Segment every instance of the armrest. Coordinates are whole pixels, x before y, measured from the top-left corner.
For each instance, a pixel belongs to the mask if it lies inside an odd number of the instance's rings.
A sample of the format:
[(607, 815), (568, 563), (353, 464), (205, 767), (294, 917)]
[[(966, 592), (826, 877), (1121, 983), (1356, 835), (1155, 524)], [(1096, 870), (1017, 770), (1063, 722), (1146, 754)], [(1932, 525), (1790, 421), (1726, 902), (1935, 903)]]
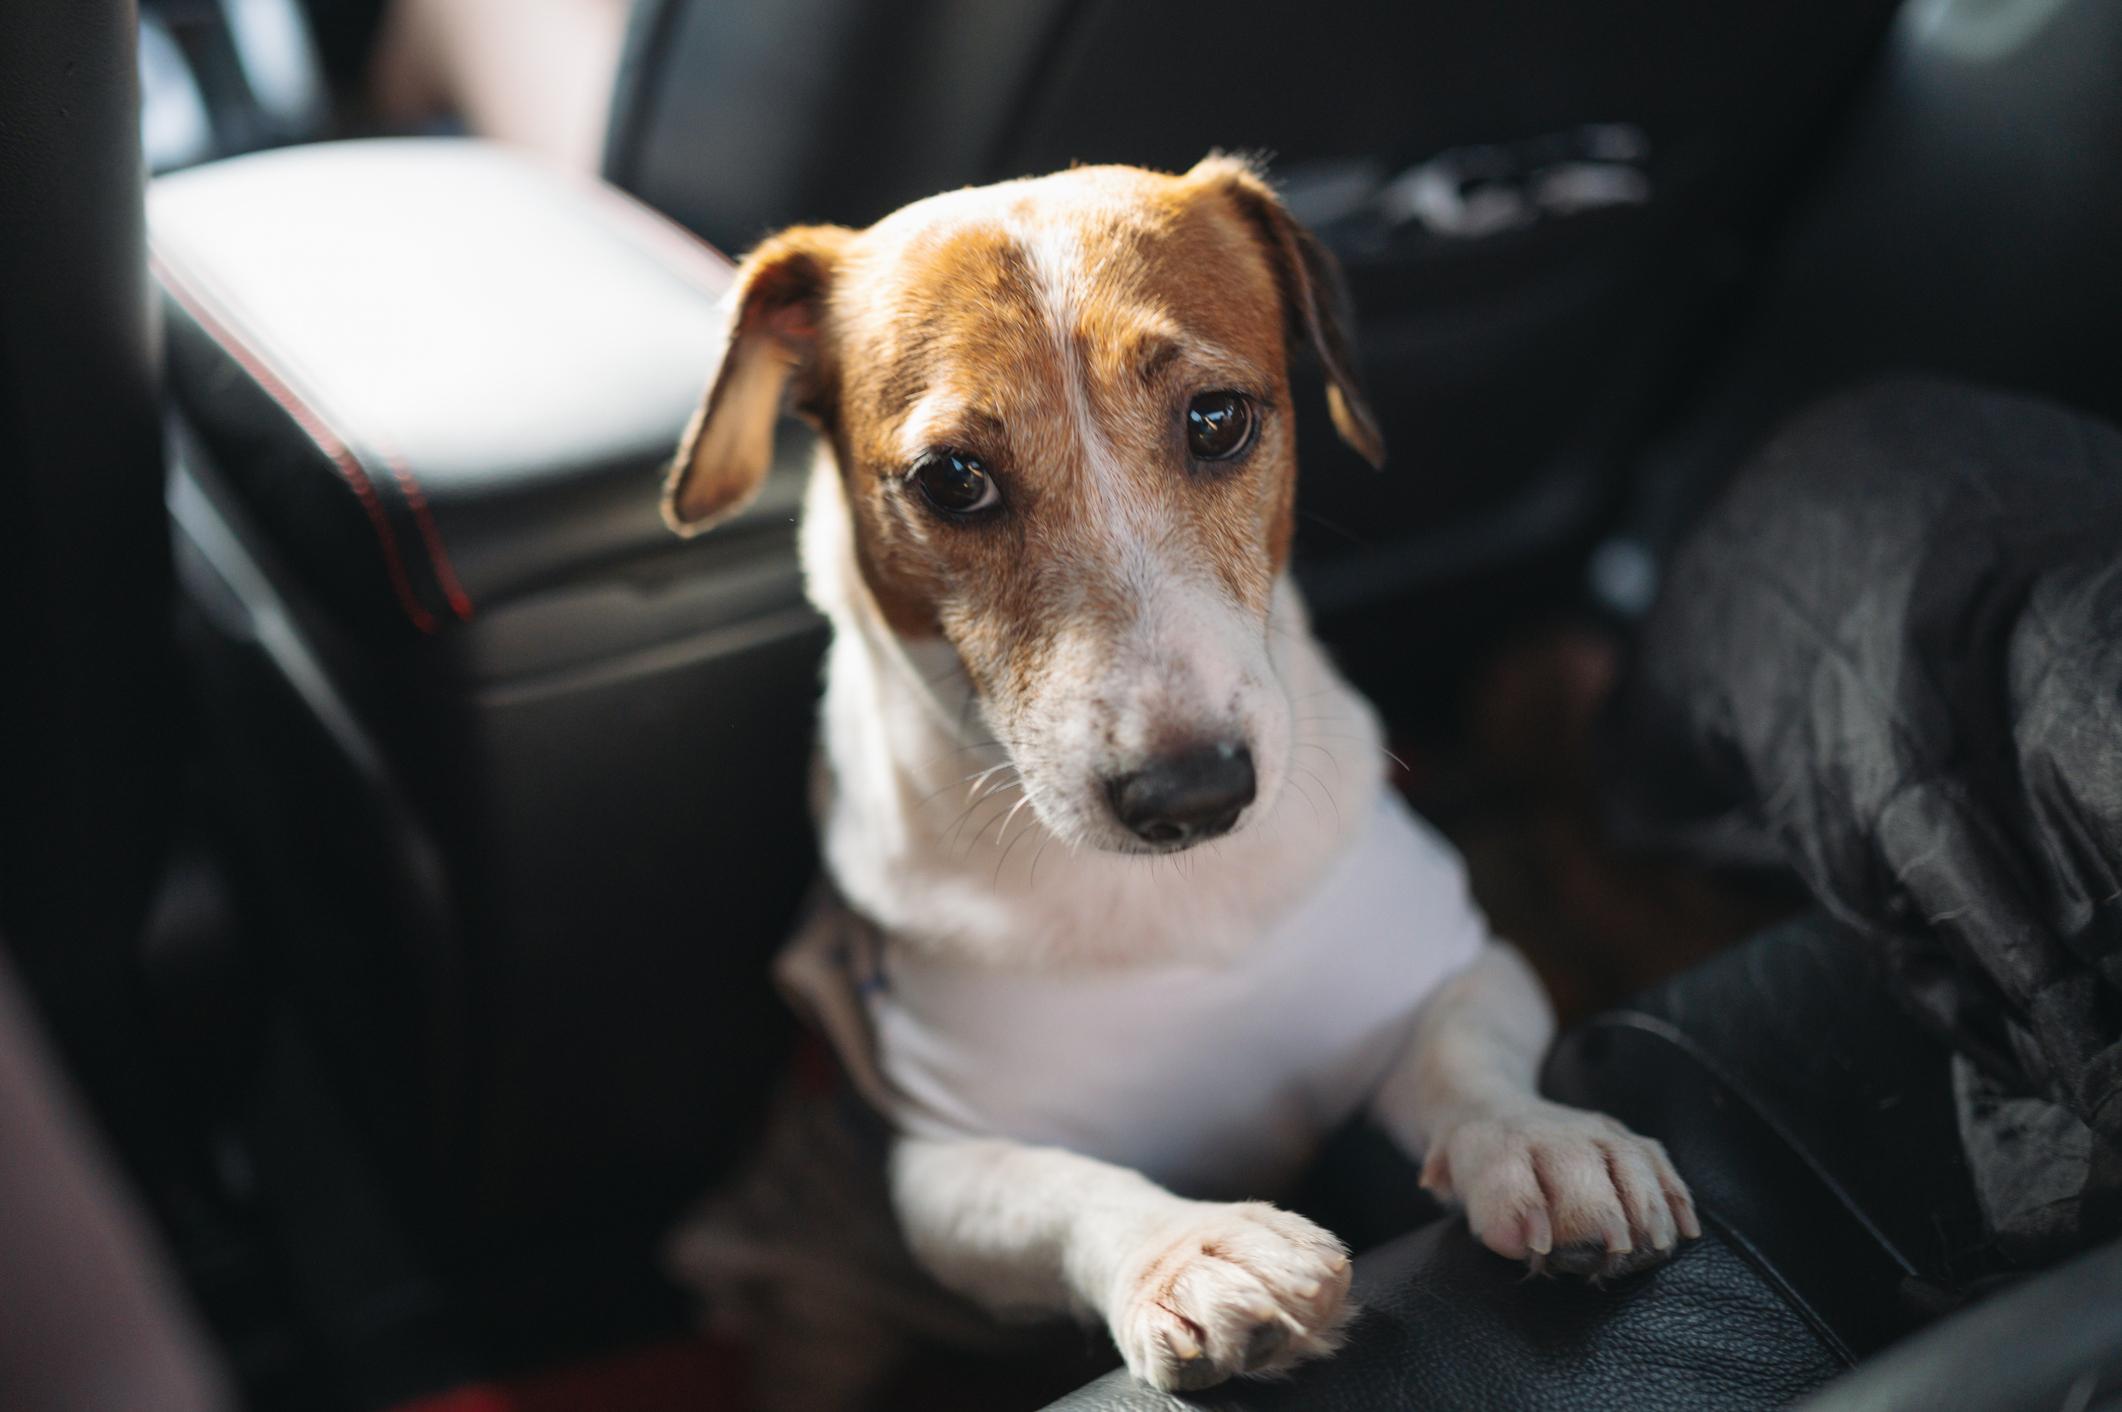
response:
[(732, 277), (727, 259), (614, 189), (540, 166), (505, 149), (471, 141), (419, 139), (304, 146), (232, 160), (157, 180), (149, 196), (153, 262), (170, 306), (173, 395), (254, 517), (319, 599), (371, 634), (436, 633), (494, 603), (592, 564), (669, 547), (656, 513), (656, 481), (699, 394), (719, 333), (718, 304)]

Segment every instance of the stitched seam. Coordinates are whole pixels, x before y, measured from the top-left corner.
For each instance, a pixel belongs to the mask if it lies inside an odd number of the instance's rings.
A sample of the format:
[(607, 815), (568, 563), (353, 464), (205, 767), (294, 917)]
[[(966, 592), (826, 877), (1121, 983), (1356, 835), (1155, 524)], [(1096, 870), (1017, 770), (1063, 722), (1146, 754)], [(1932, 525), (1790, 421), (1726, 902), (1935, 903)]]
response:
[(1914, 1262), (1876, 1225), (1845, 1186), (1789, 1128), (1752, 1097), (1750, 1090), (1724, 1065), (1677, 1025), (1647, 1012), (1629, 1009), (1610, 1012), (1588, 1023), (1603, 1028), (1626, 1029), (1655, 1036), (1689, 1058), (1721, 1086), (1735, 1102), (1778, 1139), (1815, 1178), (1832, 1199), (1869, 1235), (1906, 1277), (1916, 1277), (1920, 1272)]
[(456, 575), (443, 543), (423, 490), (402, 456), (394, 449), (377, 440), (379, 451), (409, 505), (438, 581), (453, 612), (461, 621), (472, 617), (473, 605)]
[(1775, 1289), (1837, 1359), (1846, 1367), (1853, 1367), (1859, 1360), (1854, 1352), (1821, 1312), (1792, 1283), (1775, 1263), (1745, 1234), (1706, 1210), (1701, 1216), (1704, 1225), (1715, 1230), (1719, 1237), (1732, 1247), (1756, 1274)]
[[(234, 302), (221, 292), (208, 290), (212, 281), (196, 269), (179, 276), (174, 259), (158, 248), (150, 255), (150, 264), (181, 305), (247, 370), (328, 458), (359, 500), (384, 550), (388, 577), (405, 613), (423, 633), (435, 631), (434, 615), (419, 603), (381, 499), (349, 437), (340, 435), (320, 409), (324, 399), (315, 393), (300, 395), (261, 347), (270, 340), (253, 327), (238, 334)], [(641, 239), (629, 243), (668, 273), (718, 300), (729, 291), (734, 265), (722, 251), (644, 203), (605, 182), (552, 168), (580, 187)], [(380, 457), (407, 504), (436, 581), (455, 616), (468, 621), (475, 607), (456, 573), (426, 495), (405, 457), (381, 436), (371, 432), (364, 437)], [(284, 349), (276, 349), (281, 364), (296, 362)]]
[[(405, 500), (426, 553), (433, 576), (456, 617), (469, 620), (474, 606), (458, 579), (426, 497), (404, 456), (383, 436), (371, 430), (358, 437), (339, 437), (358, 466), (362, 462), (355, 441), (366, 441), (391, 474)], [(202, 269), (190, 268), (183, 274), (196, 298), (213, 303), (222, 325), (232, 331), (240, 325), (243, 332), (237, 337), (261, 363), (272, 367), (292, 395), (302, 361), (258, 325), (257, 321), (240, 318), (237, 312), (240, 302), (219, 286), (218, 281)], [(328, 399), (316, 390), (318, 379), (303, 376), (307, 391), (298, 395), (317, 411), (320, 422), (327, 420)], [(157, 252), (164, 269), (173, 270), (177, 263), (165, 249)], [(352, 425), (341, 407), (330, 419), (340, 426)]]
[(151, 249), (149, 266), (168, 292), (221, 348), (231, 355), (325, 456), (357, 499), (376, 536), (384, 558), (386, 576), (403, 611), (419, 632), (434, 633), (436, 619), (417, 599), (382, 503), (359, 458), (312, 404), (300, 397), (269, 363), (208, 306), (203, 296), (186, 282), (163, 252)]

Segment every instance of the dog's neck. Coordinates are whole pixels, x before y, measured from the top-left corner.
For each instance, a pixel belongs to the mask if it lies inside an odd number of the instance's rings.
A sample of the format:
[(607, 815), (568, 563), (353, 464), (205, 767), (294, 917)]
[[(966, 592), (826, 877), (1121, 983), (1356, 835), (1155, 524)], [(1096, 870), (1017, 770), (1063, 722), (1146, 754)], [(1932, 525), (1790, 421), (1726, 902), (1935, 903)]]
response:
[(1292, 703), (1296, 757), (1277, 797), (1231, 836), (1177, 855), (1130, 855), (1070, 846), (1050, 833), (1023, 799), (1005, 752), (991, 740), (958, 657), (942, 638), (907, 639), (888, 627), (858, 569), (845, 497), (828, 454), (822, 452), (806, 498), (803, 551), (808, 591), (832, 624), (814, 799), (826, 866), (843, 899), (896, 939), (931, 955), (990, 964), (1091, 964), (1231, 956), (1258, 937), (1314, 887), (1334, 858), (1367, 826), (1382, 784), (1384, 749), (1374, 712), (1338, 675), (1313, 637), (1298, 592), (1286, 577), (1277, 587), (1270, 625), (1273, 664)]

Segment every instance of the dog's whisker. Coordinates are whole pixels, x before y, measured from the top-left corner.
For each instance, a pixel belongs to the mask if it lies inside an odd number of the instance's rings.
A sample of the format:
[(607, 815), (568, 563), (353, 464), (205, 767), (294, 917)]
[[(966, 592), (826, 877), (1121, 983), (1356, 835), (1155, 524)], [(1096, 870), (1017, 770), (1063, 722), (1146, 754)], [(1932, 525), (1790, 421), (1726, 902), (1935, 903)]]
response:
[[(1012, 779), (990, 787), (969, 803), (943, 837), (942, 846), (948, 849), (963, 826), (982, 805), (1002, 794), (1013, 785), (1019, 785), (1020, 781)], [(984, 830), (984, 822), (974, 830), (972, 837), (977, 838)]]
[(976, 781), (968, 791), (968, 796), (979, 789), (978, 781), (983, 781), (1001, 769), (1010, 767), (1011, 762), (1005, 761), (988, 769), (967, 775), (958, 780), (946, 783), (923, 797), (917, 802), (917, 807), (925, 806), (944, 794), (955, 790), (969, 781)]
[(1007, 768), (1014, 768), (1013, 762), (1005, 760), (983, 770), (970, 774), (964, 779), (974, 782), (974, 787), (996, 773)]
[(1316, 801), (1312, 796), (1292, 774), (1289, 781), (1291, 785), (1306, 802), (1310, 808), (1316, 824), (1323, 826), (1325, 821), (1323, 816), (1320, 812)]
[(943, 794), (953, 791), (962, 785), (969, 786), (967, 790), (968, 802), (979, 792), (982, 784), (990, 777), (1001, 770), (1012, 767), (1012, 762), (1005, 760), (985, 769), (968, 774), (955, 781), (949, 782), (932, 791), (917, 801), (918, 806), (925, 806)]
[(1293, 770), (1303, 774), (1315, 782), (1326, 795), (1335, 818), (1335, 827), (1338, 833), (1341, 827), (1338, 802), (1333, 791), (1321, 777), (1307, 767), (1292, 765)]
[(941, 765), (958, 755), (974, 750), (990, 748), (1002, 748), (999, 741), (989, 739), (965, 743), (951, 748), (917, 766), (917, 772), (923, 772)]
[(979, 803), (984, 803), (993, 798), (1000, 801), (994, 811), (989, 813), (965, 832), (965, 840), (957, 855), (961, 860), (969, 858), (984, 836), (987, 824), (995, 821), (1010, 806), (1006, 792), (1010, 785), (1003, 785), (984, 797)]
[(1030, 801), (1029, 793), (1021, 793), (1017, 802), (1004, 817), (997, 834), (996, 842), (999, 847), (1001, 843), (1003, 834), (1008, 828), (1010, 823), (1016, 816)]
[[(1002, 852), (997, 861), (993, 882), (995, 886), (999, 887), (1000, 878), (1009, 857), (1028, 834), (1034, 831), (1035, 825), (1028, 825), (1026, 829), (1020, 830), (1018, 834)], [(1007, 828), (1007, 819), (1003, 827)]]
[(916, 803), (916, 809), (925, 807), (946, 793), (955, 790), (962, 781), (945, 784), (923, 796)]
[[(1009, 807), (1009, 791), (1020, 786), (1020, 781), (1013, 779), (997, 783), (982, 791), (967, 810), (968, 815), (973, 809), (993, 801), (997, 802), (997, 813)], [(976, 839), (984, 833), (986, 822), (997, 816), (991, 812), (986, 819), (968, 831), (970, 839)]]
[(1318, 751), (1328, 760), (1332, 767), (1337, 781), (1341, 778), (1338, 766), (1338, 759), (1330, 749), (1316, 741), (1299, 741), (1296, 746), (1297, 750), (1308, 748)]
[(976, 786), (968, 792), (967, 806), (968, 810), (994, 796), (1000, 791), (1020, 782), (1018, 776), (1009, 778), (983, 788)]
[[(1358, 744), (1376, 744), (1356, 735), (1327, 731), (1312, 732), (1320, 739), (1338, 740)], [(1412, 769), (1407, 762), (1389, 748), (1380, 744), (1376, 746), (1386, 758), (1404, 770)]]

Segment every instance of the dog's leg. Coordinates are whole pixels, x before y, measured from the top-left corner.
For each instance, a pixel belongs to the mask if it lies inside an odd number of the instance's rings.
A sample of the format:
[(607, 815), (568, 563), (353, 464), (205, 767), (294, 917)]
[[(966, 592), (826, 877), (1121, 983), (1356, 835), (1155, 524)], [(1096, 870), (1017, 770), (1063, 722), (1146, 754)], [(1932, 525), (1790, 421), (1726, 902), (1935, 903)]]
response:
[(1001, 1141), (905, 1139), (896, 1146), (891, 1167), (894, 1202), (913, 1252), (939, 1281), (1004, 1313), (1090, 1312), (1103, 1318), (1134, 1376), (1162, 1390), (1201, 1388), (1241, 1373), (1272, 1373), (1332, 1350), (1338, 1342), (1350, 1272), (1347, 1252), (1339, 1240), (1308, 1220), (1263, 1203), (1208, 1203), (1178, 1198), (1137, 1173), (1060, 1150)]
[(1565, 1274), (1617, 1274), (1663, 1260), (1679, 1239), (1699, 1237), (1700, 1227), (1688, 1190), (1658, 1142), (1638, 1136), (1612, 1118), (1550, 1102), (1536, 1092), (1536, 1067), (1553, 1034), (1553, 1016), (1539, 981), (1514, 948), (1493, 942), (1476, 961), (1428, 999), (1405, 1052), (1372, 1104), (1373, 1113), (1402, 1146), (1423, 1162), (1421, 1183), (1442, 1198), (1462, 1203), (1475, 1236), (1499, 1255)]

